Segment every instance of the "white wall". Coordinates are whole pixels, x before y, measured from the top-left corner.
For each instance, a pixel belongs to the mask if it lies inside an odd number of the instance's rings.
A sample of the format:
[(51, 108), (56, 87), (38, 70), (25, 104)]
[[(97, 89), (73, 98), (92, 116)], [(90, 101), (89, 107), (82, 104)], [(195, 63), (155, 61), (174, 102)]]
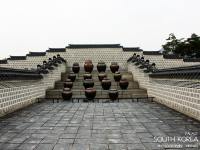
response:
[(185, 114), (198, 120), (200, 120), (200, 89), (191, 88), (185, 87), (175, 86), (163, 83), (162, 85), (162, 82), (158, 83), (155, 81), (158, 79), (149, 78), (148, 74), (144, 73), (141, 69), (138, 69), (135, 65), (130, 63), (129, 65), (128, 63), (128, 69), (133, 75), (134, 80), (139, 82), (139, 86), (142, 88), (147, 89), (148, 96), (150, 96), (155, 97), (155, 101), (156, 101), (165, 105), (169, 107)]
[[(65, 72), (66, 66), (65, 64), (60, 64), (59, 67), (55, 68), (56, 69), (46, 75), (44, 75), (44, 79), (41, 79), (43, 80), (32, 82), (34, 81), (1, 81), (0, 84), (1, 85), (0, 92), (0, 116), (2, 116), (6, 114), (14, 111), (20, 108), (22, 108), (26, 106), (36, 102), (36, 98), (43, 97), (45, 96), (46, 90), (46, 89), (51, 88), (55, 87), (54, 86), (55, 81), (57, 81), (61, 79), (61, 72)], [(29, 82), (25, 84), (24, 82)], [(21, 83), (21, 87), (20, 85)]]

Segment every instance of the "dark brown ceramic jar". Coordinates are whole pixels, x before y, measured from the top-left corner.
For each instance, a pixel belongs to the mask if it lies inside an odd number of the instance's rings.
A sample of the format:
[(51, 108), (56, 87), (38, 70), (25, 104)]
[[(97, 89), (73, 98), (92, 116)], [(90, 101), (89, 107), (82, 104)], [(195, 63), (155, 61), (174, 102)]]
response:
[(64, 81), (67, 82), (71, 82), (71, 79), (68, 78)]
[(62, 94), (63, 99), (66, 100), (70, 100), (72, 97), (72, 92), (70, 88), (64, 88)]
[(119, 83), (120, 87), (122, 90), (126, 90), (128, 87), (129, 83), (127, 79), (121, 79)]
[(120, 72), (116, 71), (118, 72), (115, 72), (114, 76), (114, 80), (117, 82), (119, 82), (121, 80), (121, 76)]
[(86, 79), (92, 79), (92, 75), (89, 73), (85, 73), (83, 76), (84, 81)]
[(71, 79), (67, 79), (64, 83), (64, 88), (70, 88), (70, 90), (73, 86), (73, 81), (72, 83)]
[(101, 74), (100, 72), (98, 76), (99, 80), (100, 81), (101, 81), (108, 76), (104, 73), (106, 72), (101, 72)]
[(119, 70), (119, 66), (118, 63), (114, 62), (112, 62), (110, 66), (110, 69), (112, 73), (114, 73), (118, 71)]
[(90, 74), (93, 70), (93, 66), (94, 67), (91, 60), (86, 60), (84, 65), (84, 69), (86, 72), (90, 72)]
[(103, 89), (105, 90), (109, 90), (111, 86), (111, 80), (107, 78), (104, 78), (101, 83)]
[(85, 91), (85, 95), (88, 100), (93, 100), (95, 98), (96, 94), (96, 90), (93, 88), (87, 88)]
[(79, 74), (80, 68), (79, 63), (74, 63), (72, 67), (72, 71), (77, 74), (78, 72)]
[(73, 65), (74, 66), (79, 66), (79, 63), (78, 62), (74, 62)]
[(85, 63), (92, 63), (92, 60), (85, 60)]
[(118, 91), (115, 89), (110, 89), (109, 92), (109, 96), (110, 100), (112, 100), (113, 101), (118, 99)]
[(98, 72), (105, 72), (106, 70), (106, 66), (105, 62), (98, 62), (97, 67)]
[(94, 86), (94, 81), (91, 79), (85, 79), (83, 82), (83, 87), (84, 85), (85, 89), (90, 88)]
[(68, 91), (72, 89), (69, 88), (63, 88), (63, 91)]
[(72, 82), (74, 82), (76, 78), (76, 74), (72, 72), (70, 72), (70, 74), (68, 76), (69, 80), (70, 78)]

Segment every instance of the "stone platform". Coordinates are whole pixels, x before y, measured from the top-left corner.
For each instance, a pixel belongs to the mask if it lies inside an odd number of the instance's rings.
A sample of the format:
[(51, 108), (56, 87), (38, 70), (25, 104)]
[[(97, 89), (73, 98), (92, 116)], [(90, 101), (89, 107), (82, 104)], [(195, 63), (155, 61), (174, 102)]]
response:
[[(157, 149), (164, 149), (170, 142), (159, 143), (157, 140), (161, 137), (183, 137), (187, 134), (196, 137), (200, 140), (200, 123), (192, 119), (162, 105), (156, 103), (144, 102), (135, 102), (133, 103), (124, 101), (119, 103), (71, 103), (67, 102), (53, 103), (50, 101), (45, 101), (47, 102), (38, 103), (18, 111), (2, 118), (0, 118), (0, 149), (3, 150), (9, 149), (30, 150), (32, 149), (37, 150), (63, 150), (67, 149), (82, 150), (102, 150), (106, 149), (113, 150), (124, 149), (128, 150)], [(175, 144), (186, 144), (179, 142), (175, 142)], [(190, 145), (197, 145), (197, 142), (194, 142)], [(199, 148), (185, 148), (188, 149), (192, 149), (196, 150)], [(175, 147), (170, 148), (174, 149)]]
[[(138, 82), (135, 81), (134, 82), (132, 73), (129, 72), (124, 70), (120, 70), (122, 77), (127, 79), (129, 83), (127, 90), (121, 90), (119, 85), (114, 80), (114, 74), (109, 70), (108, 70), (105, 72), (107, 76), (111, 81), (111, 88), (109, 89), (117, 89), (119, 93), (119, 96), (120, 100), (130, 98), (143, 97), (147, 97), (147, 92), (145, 89), (141, 89), (139, 86)], [(46, 92), (46, 98), (62, 98), (62, 93), (64, 85), (64, 80), (65, 82), (67, 78), (69, 73), (69, 67), (68, 70), (66, 73), (62, 73), (60, 81), (55, 82), (55, 85), (53, 89), (48, 89)], [(76, 79), (74, 83), (73, 81), (72, 93), (73, 93), (72, 97), (85, 97), (85, 90), (83, 84), (83, 80), (84, 82), (83, 76), (85, 73), (86, 72), (82, 70), (76, 77)], [(101, 84), (101, 83), (98, 78), (98, 74), (99, 74), (96, 69), (91, 73), (94, 83), (94, 87), (96, 90), (96, 94), (95, 98), (109, 98), (108, 92), (110, 91), (106, 90), (103, 90)]]

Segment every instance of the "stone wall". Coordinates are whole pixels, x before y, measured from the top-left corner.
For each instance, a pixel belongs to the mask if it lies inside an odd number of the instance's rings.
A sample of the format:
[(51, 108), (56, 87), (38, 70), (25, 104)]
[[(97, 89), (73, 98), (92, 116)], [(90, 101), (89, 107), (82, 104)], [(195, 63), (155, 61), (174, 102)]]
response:
[(90, 48), (85, 48), (83, 49), (66, 49), (66, 57), (65, 57), (69, 64), (70, 67), (73, 63), (74, 62), (76, 62), (80, 63), (81, 66), (83, 66), (85, 60), (90, 59), (92, 60), (95, 66), (97, 65), (98, 61), (103, 61), (109, 66), (111, 62), (118, 62), (122, 69), (126, 67), (126, 58), (123, 57), (122, 52), (122, 48), (96, 48), (88, 49)]
[(67, 65), (61, 64), (56, 68), (53, 71), (46, 75), (44, 75), (44, 79), (37, 81), (1, 81), (0, 84), (0, 116), (2, 116), (6, 114), (14, 111), (36, 102), (36, 98), (43, 97), (45, 96), (46, 90), (46, 89), (51, 88), (55, 87), (54, 86), (55, 81), (57, 81), (61, 79), (61, 72), (65, 72), (66, 66)]
[(152, 62), (156, 63), (156, 67), (159, 69), (168, 68), (179, 67), (184, 66), (188, 66), (200, 64), (200, 62), (184, 62), (183, 59), (167, 59), (163, 58), (163, 55), (144, 55), (145, 60), (149, 59)]
[[(167, 83), (161, 80), (165, 80), (163, 79), (157, 79), (149, 78), (148, 74), (144, 73), (143, 72), (142, 70), (138, 69), (135, 65), (130, 63), (129, 65), (128, 63), (128, 69), (133, 75), (134, 80), (138, 81), (141, 88), (147, 89), (148, 95), (149, 96), (155, 97), (155, 101), (165, 105), (175, 110), (185, 114), (198, 120), (200, 120), (200, 89), (195, 88), (183, 87), (182, 86), (166, 84)], [(187, 80), (187, 82), (196, 82), (191, 80)], [(156, 81), (159, 80), (159, 82)]]
[(57, 56), (55, 55), (59, 54), (62, 56), (60, 57), (66, 56), (66, 53), (62, 52), (57, 52), (59, 53), (46, 53), (46, 55), (44, 56), (28, 56), (27, 55), (26, 60), (8, 60), (8, 63), (6, 64), (0, 64), (0, 67), (6, 67), (11, 68), (22, 69), (26, 68), (30, 69), (32, 68), (36, 69), (38, 64), (42, 64), (44, 60), (48, 61), (48, 58), (53, 58), (53, 56)]

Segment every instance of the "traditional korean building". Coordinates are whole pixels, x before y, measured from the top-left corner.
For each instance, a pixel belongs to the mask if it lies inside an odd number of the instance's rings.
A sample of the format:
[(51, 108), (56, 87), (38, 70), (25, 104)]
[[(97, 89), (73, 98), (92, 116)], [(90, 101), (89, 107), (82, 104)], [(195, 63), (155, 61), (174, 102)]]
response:
[[(57, 145), (53, 140), (48, 144), (54, 146), (48, 149), (58, 148), (66, 141), (71, 145), (81, 144), (93, 150), (95, 146), (101, 149), (110, 148), (114, 145), (119, 144), (127, 148), (130, 145), (137, 147), (137, 143), (143, 148), (154, 149), (147, 143), (153, 143), (152, 139), (156, 136), (172, 136), (174, 131), (178, 135), (183, 135), (180, 131), (184, 131), (197, 134), (196, 136), (200, 137), (199, 132), (200, 122), (200, 60), (196, 59), (184, 59), (175, 55), (164, 55), (159, 51), (144, 51), (139, 47), (124, 47), (119, 44), (70, 44), (64, 48), (50, 48), (44, 52), (30, 52), (25, 56), (14, 56), (0, 61), (0, 131), (2, 139), (0, 137), (0, 149), (13, 144), (13, 148), (19, 148), (29, 149), (32, 145), (36, 149), (40, 147), (42, 142), (50, 136), (55, 137), (59, 135), (57, 139)], [(73, 72), (73, 66), (79, 66), (79, 72)], [(27, 142), (26, 140), (31, 140), (34, 136), (39, 142)], [(129, 134), (125, 130), (131, 132), (136, 138), (128, 138)], [(93, 137), (99, 130), (103, 137)], [(28, 137), (20, 142), (16, 138), (18, 134), (20, 138)], [(83, 138), (81, 130), (82, 128), (86, 131), (84, 135), (88, 138)], [(71, 138), (64, 134), (69, 134), (68, 128), (71, 129)], [(75, 81), (66, 84), (68, 78)], [(11, 130), (10, 136), (4, 136)], [(148, 138), (151, 142), (143, 142)], [(145, 134), (148, 137), (143, 137), (141, 132)], [(103, 134), (103, 128), (108, 131)], [(21, 124), (19, 116), (22, 116)], [(104, 71), (98, 70), (102, 67)], [(14, 119), (18, 119), (15, 124)], [(178, 128), (176, 132), (173, 128)], [(84, 143), (79, 139), (84, 139)], [(85, 80), (87, 77), (92, 79)], [(105, 86), (109, 86), (107, 90)], [(92, 91), (95, 95), (91, 95)], [(72, 132), (76, 129), (76, 133)], [(23, 132), (24, 136), (19, 132)], [(120, 76), (119, 80), (116, 79)], [(68, 87), (72, 84), (71, 88)], [(123, 136), (127, 137), (122, 139)], [(2, 141), (7, 138), (8, 140)]]

